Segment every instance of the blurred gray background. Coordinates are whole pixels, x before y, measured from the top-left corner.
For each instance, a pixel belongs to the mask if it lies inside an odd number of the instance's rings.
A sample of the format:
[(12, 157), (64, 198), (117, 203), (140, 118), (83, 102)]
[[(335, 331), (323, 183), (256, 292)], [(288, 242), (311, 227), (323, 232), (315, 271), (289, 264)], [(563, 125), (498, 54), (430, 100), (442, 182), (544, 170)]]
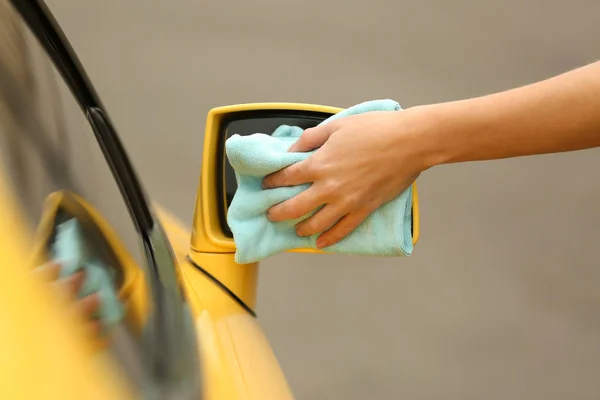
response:
[[(600, 399), (600, 267), (597, 256), (600, 245), (600, 151), (588, 152), (440, 167), (424, 173), (419, 181), (422, 213), (422, 239), (411, 259), (390, 259), (284, 254), (262, 263), (258, 315), (298, 399), (559, 399)], [(395, 98), (405, 107), (482, 95), (539, 80), (600, 58), (600, 2), (596, 0), (411, 1), (273, 0), (199, 2), (188, 0), (48, 0), (104, 99), (149, 192), (187, 222), (191, 219), (201, 160), (205, 114), (213, 106), (260, 101), (306, 102), (344, 107), (373, 98)]]

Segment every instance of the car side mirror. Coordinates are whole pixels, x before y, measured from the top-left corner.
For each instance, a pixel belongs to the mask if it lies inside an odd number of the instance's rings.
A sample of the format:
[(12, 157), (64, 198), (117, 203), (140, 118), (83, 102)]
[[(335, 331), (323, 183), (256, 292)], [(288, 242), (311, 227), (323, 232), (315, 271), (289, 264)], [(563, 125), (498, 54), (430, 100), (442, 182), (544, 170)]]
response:
[[(249, 135), (259, 132), (269, 134), (282, 125), (297, 126), (306, 129), (315, 126), (343, 109), (333, 107), (307, 104), (289, 103), (251, 103), (213, 108), (207, 115), (202, 163), (202, 170), (196, 202), (191, 245), (194, 250), (200, 252), (233, 253), (236, 248), (231, 231), (227, 224), (227, 211), (237, 188), (237, 184), (234, 172), (225, 155), (225, 141), (234, 134)], [(416, 183), (413, 183), (412, 216), (412, 230), (413, 244), (417, 244), (419, 237), (419, 207)], [(303, 249), (291, 250), (322, 253), (321, 251)]]

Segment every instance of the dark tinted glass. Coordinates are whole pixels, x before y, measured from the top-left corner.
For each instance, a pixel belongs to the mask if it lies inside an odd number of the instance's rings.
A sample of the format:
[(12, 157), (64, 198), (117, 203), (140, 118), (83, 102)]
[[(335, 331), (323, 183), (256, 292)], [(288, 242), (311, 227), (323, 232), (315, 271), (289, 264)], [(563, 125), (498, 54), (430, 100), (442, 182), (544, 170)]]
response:
[[(224, 129), (222, 134), (223, 142), (234, 134), (238, 134), (242, 136), (250, 135), (256, 133), (261, 133), (270, 135), (281, 125), (297, 126), (303, 129), (314, 127), (330, 116), (329, 114), (313, 112), (273, 111), (259, 111), (257, 112), (247, 112), (236, 114), (232, 117), (223, 125)], [(226, 212), (230, 204), (237, 189), (237, 183), (234, 170), (227, 159), (224, 163), (224, 169), (221, 173), (223, 177), (223, 185), (218, 192), (220, 194), (224, 193), (225, 199), (219, 202), (222, 208), (221, 217), (221, 227), (226, 236), (233, 237), (233, 236), (226, 222)]]
[[(142, 270), (146, 276), (147, 266), (141, 239), (91, 128), (62, 79), (58, 75), (46, 54), (7, 2), (0, 2), (0, 167), (6, 171), (32, 232), (38, 227), (46, 199), (52, 193), (68, 191), (78, 195), (111, 226), (137, 263), (134, 267)], [(109, 352), (132, 380), (134, 387), (143, 387), (148, 350), (137, 328), (126, 318), (111, 331)], [(85, 240), (91, 243), (91, 251), (116, 274), (115, 291), (120, 289), (122, 267), (112, 247), (88, 213), (80, 211), (86, 208), (70, 208), (68, 212), (61, 210), (51, 222), (55, 226), (68, 219), (76, 218), (84, 229)], [(55, 237), (51, 234), (46, 244), (49, 251)], [(141, 280), (139, 289), (146, 293), (143, 286), (147, 280)]]
[(88, 122), (64, 83), (55, 71), (46, 55), (20, 22), (4, 14), (1, 26), (8, 31), (0, 35), (0, 142), (2, 166), (6, 169), (32, 227), (37, 226), (41, 215), (43, 202), (50, 193), (60, 190), (69, 190), (77, 194), (93, 206), (112, 226), (139, 263), (143, 260), (138, 237), (127, 208)]

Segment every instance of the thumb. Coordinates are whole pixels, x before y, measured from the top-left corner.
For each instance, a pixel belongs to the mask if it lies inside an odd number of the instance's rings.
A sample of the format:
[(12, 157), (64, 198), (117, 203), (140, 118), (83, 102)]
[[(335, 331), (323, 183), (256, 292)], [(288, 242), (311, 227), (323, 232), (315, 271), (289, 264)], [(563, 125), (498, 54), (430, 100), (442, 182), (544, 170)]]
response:
[(288, 152), (309, 152), (322, 146), (336, 129), (333, 123), (326, 124), (304, 130), (298, 140), (289, 148)]

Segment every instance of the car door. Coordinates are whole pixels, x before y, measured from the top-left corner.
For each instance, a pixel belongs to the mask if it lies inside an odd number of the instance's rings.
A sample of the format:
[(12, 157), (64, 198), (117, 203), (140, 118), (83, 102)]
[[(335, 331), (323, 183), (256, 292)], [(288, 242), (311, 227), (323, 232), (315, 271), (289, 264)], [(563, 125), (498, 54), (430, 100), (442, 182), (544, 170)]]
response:
[(134, 391), (144, 398), (200, 398), (198, 352), (193, 324), (178, 279), (177, 269), (170, 245), (149, 204), (107, 115), (59, 28), (42, 2), (31, 0), (12, 1), (14, 8), (3, 1), (0, 5), (0, 167), (8, 178), (8, 184), (16, 197), (20, 211), (24, 215), (32, 245), (31, 254), (36, 263), (47, 261), (57, 240), (57, 228), (66, 221), (75, 221), (81, 226), (82, 240), (94, 255), (115, 278), (111, 287), (125, 311), (123, 316), (98, 343), (97, 352), (109, 357), (114, 367), (126, 377)]

